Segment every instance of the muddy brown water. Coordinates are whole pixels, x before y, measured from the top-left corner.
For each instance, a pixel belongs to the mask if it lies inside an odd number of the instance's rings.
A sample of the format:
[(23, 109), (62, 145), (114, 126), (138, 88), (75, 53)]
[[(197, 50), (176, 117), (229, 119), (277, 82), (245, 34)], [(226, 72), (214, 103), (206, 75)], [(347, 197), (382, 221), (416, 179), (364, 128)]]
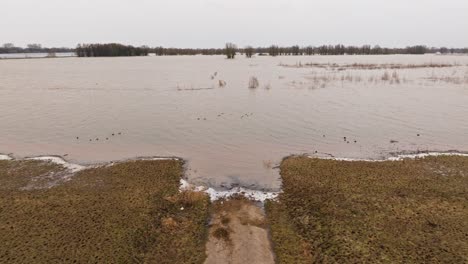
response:
[[(187, 159), (187, 176), (192, 183), (219, 186), (240, 185), (253, 188), (277, 189), (280, 184), (277, 166), (284, 156), (301, 153), (352, 158), (378, 158), (400, 151), (468, 149), (468, 56), (404, 55), (384, 56), (257, 57), (249, 60), (240, 56), (234, 60), (227, 60), (220, 56), (143, 57), (125, 58), (74, 58), (23, 60), (0, 60), (0, 153), (12, 153), (17, 157), (44, 155), (66, 155), (65, 159), (82, 164), (96, 163), (145, 156), (177, 156)], [(396, 70), (397, 82), (381, 80), (386, 71), (392, 76), (393, 70), (346, 70), (306, 67), (284, 67), (279, 64), (295, 65), (300, 63), (385, 63), (408, 64), (439, 63), (458, 64), (453, 67)], [(250, 76), (258, 77), (259, 85), (258, 89), (248, 89)], [(219, 79), (226, 82), (226, 87), (219, 87)]]

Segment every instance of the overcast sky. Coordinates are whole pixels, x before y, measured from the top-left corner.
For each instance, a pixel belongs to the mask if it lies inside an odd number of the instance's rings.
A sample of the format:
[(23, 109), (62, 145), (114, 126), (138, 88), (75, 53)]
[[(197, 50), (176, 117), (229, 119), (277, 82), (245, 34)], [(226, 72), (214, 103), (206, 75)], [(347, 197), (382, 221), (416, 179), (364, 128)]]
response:
[(226, 42), (234, 42), (241, 47), (245, 45), (264, 46), (273, 44), (284, 45), (314, 45), (343, 43), (347, 45), (376, 44), (388, 47), (400, 47), (408, 45), (423, 44), (431, 46), (468, 47), (468, 0), (323, 0), (319, 1), (307, 0), (137, 0), (0, 0), (0, 43), (11, 42), (21, 47), (29, 43), (40, 43), (46, 46), (62, 46), (75, 47), (77, 43), (114, 42), (137, 45), (184, 47), (221, 47)]

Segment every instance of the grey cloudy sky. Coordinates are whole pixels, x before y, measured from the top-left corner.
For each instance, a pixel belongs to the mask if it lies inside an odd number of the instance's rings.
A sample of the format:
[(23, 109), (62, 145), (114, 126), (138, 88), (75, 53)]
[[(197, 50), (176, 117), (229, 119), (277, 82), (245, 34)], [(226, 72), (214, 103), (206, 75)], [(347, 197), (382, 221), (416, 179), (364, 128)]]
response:
[(348, 45), (375, 44), (391, 47), (398, 47), (417, 44), (425, 44), (431, 46), (468, 47), (468, 0), (323, 0), (319, 1), (307, 0), (137, 0), (0, 0), (0, 43), (11, 42), (21, 47), (29, 43), (41, 43), (47, 46), (65, 46), (74, 47), (77, 43), (116, 42), (137, 45), (184, 47), (221, 47), (226, 42), (233, 42), (241, 46), (247, 45), (264, 46), (272, 44), (287, 45), (314, 45), (343, 43)]

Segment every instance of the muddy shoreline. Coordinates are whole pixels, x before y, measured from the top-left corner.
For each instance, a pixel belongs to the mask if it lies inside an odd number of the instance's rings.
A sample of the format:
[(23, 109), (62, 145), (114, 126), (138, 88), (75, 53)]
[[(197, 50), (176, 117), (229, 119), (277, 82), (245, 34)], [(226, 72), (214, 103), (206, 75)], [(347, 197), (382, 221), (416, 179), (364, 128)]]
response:
[[(29, 156), (21, 158), (17, 158), (11, 154), (0, 154), (0, 160), (39, 160), (53, 163), (61, 166), (70, 172), (72, 178), (73, 174), (82, 170), (110, 166), (131, 161), (146, 160), (177, 160), (182, 162), (183, 166), (183, 175), (180, 181), (180, 191), (189, 190), (200, 191), (208, 194), (211, 200), (215, 201), (239, 195), (241, 195), (251, 200), (263, 202), (270, 199), (275, 199), (282, 192), (281, 188), (277, 189), (266, 189), (259, 186), (251, 186), (235, 185), (227, 187), (225, 186), (213, 186), (209, 184), (196, 185), (189, 182), (187, 178), (187, 160), (183, 158), (174, 156), (144, 156), (93, 164), (84, 165), (69, 162), (65, 157), (58, 155), (51, 155)], [(281, 160), (281, 164), (285, 160), (292, 157), (304, 157), (354, 162), (353, 161), (381, 162), (388, 161), (395, 161), (410, 158), (408, 159), (421, 158), (431, 156), (446, 156), (450, 155), (461, 156), (468, 156), (468, 151), (452, 150), (445, 151), (403, 151), (396, 153), (389, 153), (388, 157), (372, 159), (360, 159), (344, 158), (332, 156), (319, 156), (312, 154), (295, 154), (286, 156)]]
[[(443, 228), (447, 225), (460, 227), (438, 210), (449, 210), (454, 218), (461, 213), (436, 199), (456, 200), (450, 198), (461, 194), (456, 189), (464, 185), (454, 184), (457, 179), (463, 184), (468, 153), (457, 151), (453, 152), (424, 152), (400, 154), (383, 160), (366, 160), (296, 155), (285, 157), (281, 163), (281, 175), (284, 186), (281, 192), (265, 192), (238, 187), (222, 191), (217, 189), (193, 185), (184, 179), (186, 161), (178, 157), (153, 157), (149, 156), (104, 163), (87, 167), (71, 163), (58, 156), (44, 156), (15, 159), (9, 155), (0, 155), (1, 164), (6, 174), (2, 175), (5, 185), (3, 204), (9, 207), (10, 219), (21, 219), (21, 226), (35, 226), (37, 221), (30, 221), (29, 214), (17, 213), (9, 199), (12, 194), (22, 198), (17, 201), (28, 201), (22, 207), (28, 207), (44, 199), (44, 206), (79, 198), (83, 193), (96, 200), (91, 206), (101, 205), (101, 199), (108, 199), (107, 203), (121, 209), (110, 209), (105, 213), (112, 219), (119, 216), (119, 211), (131, 208), (136, 201), (150, 207), (157, 196), (162, 206), (157, 212), (158, 216), (149, 218), (161, 222), (157, 225), (163, 233), (153, 234), (164, 237), (168, 234), (178, 234), (180, 241), (185, 241), (186, 234), (192, 234), (190, 245), (196, 249), (198, 263), (295, 263), (311, 263), (311, 259), (326, 257), (328, 247), (341, 254), (355, 249), (356, 244), (347, 242), (351, 236), (356, 241), (366, 241), (366, 236), (355, 235), (353, 230), (358, 230), (367, 222), (381, 224), (382, 221), (364, 217), (370, 215), (383, 216), (379, 208), (391, 203), (396, 207), (388, 207), (406, 217), (408, 210), (417, 211), (416, 222), (412, 220), (404, 223), (413, 225), (416, 229), (407, 234), (407, 240), (426, 241), (421, 243), (437, 250), (437, 243), (429, 243), (419, 234), (430, 234), (436, 238), (441, 237), (431, 233), (435, 228)], [(406, 256), (420, 258), (407, 249), (403, 255), (368, 246), (372, 254), (389, 254), (393, 260)], [(159, 252), (149, 252), (142, 246), (146, 257), (176, 254), (182, 259), (187, 256), (165, 249)], [(392, 248), (392, 243), (405, 243), (405, 239), (387, 241), (378, 229), (371, 236), (382, 237), (381, 244)], [(401, 220), (393, 220), (394, 213), (384, 212), (385, 221), (397, 221), (394, 227), (384, 230), (390, 234), (401, 225)], [(333, 223), (346, 232), (331, 235), (319, 226), (329, 226)], [(417, 216), (426, 213), (418, 203), (407, 208), (407, 203), (413, 201), (412, 196), (421, 204), (435, 210), (422, 218)], [(67, 208), (74, 211), (81, 206), (88, 209), (88, 197)], [(161, 180), (170, 182), (172, 194), (168, 195), (159, 184)], [(96, 225), (102, 217), (89, 219), (87, 212), (83, 218), (87, 225)], [(51, 200), (55, 193), (75, 193), (66, 199)], [(459, 253), (438, 252), (435, 258), (443, 256), (459, 259)], [(170, 247), (172, 242), (153, 244), (150, 235), (145, 243), (153, 246)], [(454, 246), (463, 245), (457, 232), (452, 232), (454, 239), (450, 240)], [(304, 225), (304, 230), (318, 228), (316, 233), (294, 233)], [(38, 210), (31, 207), (47, 225), (51, 225), (49, 214), (42, 219)], [(366, 258), (358, 249), (355, 255), (356, 260)], [(165, 216), (160, 215), (167, 206), (172, 213)], [(118, 199), (111, 198), (120, 190), (125, 190)], [(306, 203), (311, 203), (312, 209), (300, 208)], [(324, 238), (325, 244), (314, 244), (313, 242)], [(121, 186), (132, 186), (136, 191), (129, 191)], [(351, 214), (345, 218), (336, 217), (334, 209), (338, 215)], [(428, 195), (427, 189), (435, 188), (436, 192)], [(60, 239), (50, 238), (50, 242), (59, 243)], [(85, 253), (98, 254), (93, 248)], [(154, 186), (147, 186), (144, 181), (153, 182)], [(302, 209), (288, 212), (293, 206)], [(326, 203), (331, 199), (335, 199), (331, 206)], [(54, 221), (60, 221), (61, 217), (53, 216)], [(330, 185), (325, 189), (321, 187), (321, 183)], [(439, 197), (437, 190), (447, 194)], [(99, 214), (100, 210), (93, 210), (89, 213)], [(37, 228), (38, 235), (43, 233), (42, 228)], [(204, 210), (200, 215), (196, 205)], [(191, 232), (195, 226), (198, 230), (196, 234)], [(191, 216), (180, 217), (189, 211)], [(125, 227), (126, 233), (134, 229)], [(454, 194), (449, 193), (451, 187), (455, 190)], [(337, 176), (338, 182), (329, 178)], [(128, 212), (133, 217), (138, 216), (133, 212)], [(341, 196), (345, 192), (350, 192), (346, 197)], [(380, 197), (379, 204), (373, 200)], [(443, 185), (449, 188), (439, 190)], [(10, 235), (16, 239), (22, 236)], [(146, 196), (150, 191), (154, 196)], [(111, 246), (121, 247), (120, 243)], [(444, 177), (444, 183), (438, 177)], [(341, 236), (347, 239), (335, 239)], [(340, 218), (343, 222), (335, 223)], [(390, 190), (382, 192), (386, 187)], [(179, 230), (188, 227), (186, 231)], [(110, 233), (116, 230), (111, 228)]]

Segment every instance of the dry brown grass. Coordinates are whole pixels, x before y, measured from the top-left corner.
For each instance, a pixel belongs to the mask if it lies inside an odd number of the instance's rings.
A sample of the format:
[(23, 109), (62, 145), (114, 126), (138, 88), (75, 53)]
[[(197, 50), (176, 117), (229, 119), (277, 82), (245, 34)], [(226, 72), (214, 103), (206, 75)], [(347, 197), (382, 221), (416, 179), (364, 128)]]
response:
[(227, 228), (223, 227), (217, 227), (213, 232), (213, 236), (218, 239), (223, 240), (226, 242), (229, 242), (230, 240), (230, 232)]
[(31, 178), (45, 173), (50, 170), (59, 170), (56, 165), (37, 161), (0, 161), (0, 263), (174, 263), (202, 263), (205, 258), (204, 247), (207, 236), (206, 222), (208, 218), (209, 198), (203, 194), (192, 192), (179, 193), (179, 182), (183, 171), (181, 162), (173, 160), (165, 161), (129, 161), (112, 166), (90, 169), (79, 172), (67, 183), (48, 189), (22, 191), (18, 189)]
[(266, 206), (272, 231), (272, 237), (279, 263), (451, 263), (466, 263), (468, 259), (468, 241), (465, 237), (468, 233), (468, 158), (457, 156), (444, 156), (412, 160), (380, 162), (354, 162), (314, 159), (303, 157), (294, 157), (284, 160), (281, 166), (281, 174), (283, 181), (283, 190), (278, 202), (268, 202)]
[(0, 187), (0, 191), (17, 190), (28, 187), (34, 180), (38, 181), (41, 179), (45, 182), (49, 176), (58, 174), (65, 171), (61, 166), (48, 162), (44, 162), (33, 160), (26, 160), (4, 161), (0, 161), (0, 178), (1, 182)]

